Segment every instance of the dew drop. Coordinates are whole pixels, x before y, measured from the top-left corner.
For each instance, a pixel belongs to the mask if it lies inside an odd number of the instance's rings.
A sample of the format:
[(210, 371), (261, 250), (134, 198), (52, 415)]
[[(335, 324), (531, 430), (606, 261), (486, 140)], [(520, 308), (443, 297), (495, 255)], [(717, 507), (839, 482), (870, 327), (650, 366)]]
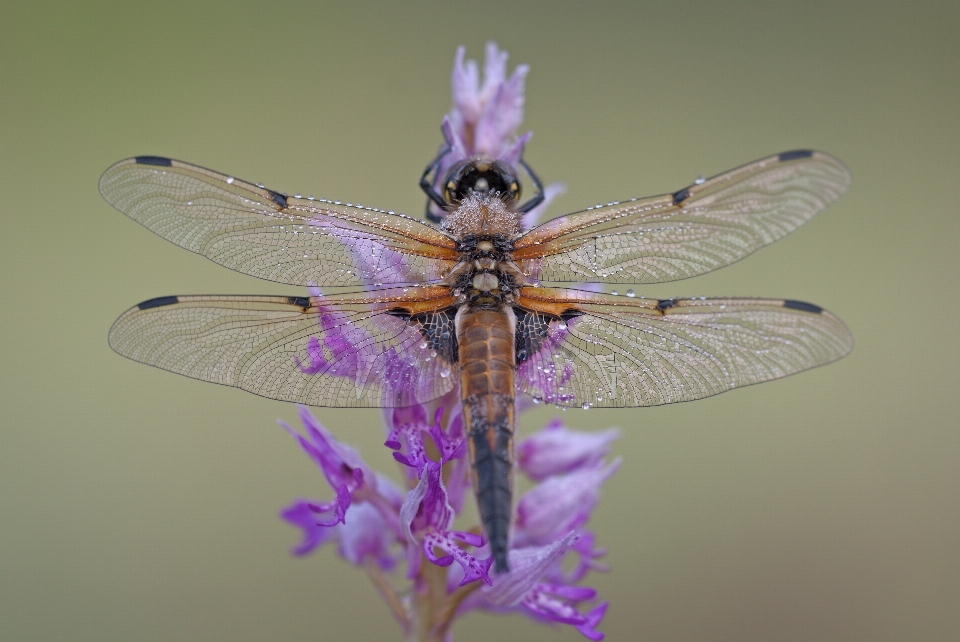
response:
[(425, 349), (428, 347), (428, 343), (426, 341), (422, 341), (419, 346), (421, 349)]
[(625, 293), (627, 297), (635, 297), (636, 295), (635, 291), (632, 289), (628, 289)]
[(591, 406), (591, 404), (586, 402), (584, 402), (581, 407), (584, 410), (589, 410)]
[(298, 193), (293, 196), (298, 199), (302, 198), (302, 195)]
[(618, 296), (618, 290), (614, 290), (616, 289), (612, 290), (611, 291), (611, 295), (616, 296)]
[(256, 186), (262, 189), (266, 189), (265, 188), (264, 184), (260, 183), (257, 183)]
[(524, 349), (522, 349), (517, 352), (517, 357), (518, 361), (521, 361), (527, 358), (527, 351)]
[(445, 368), (442, 368), (439, 373), (442, 378), (446, 378), (450, 376), (451, 373), (449, 369)]
[(702, 184), (706, 181), (706, 177), (703, 175), (699, 175), (694, 182), (698, 185)]
[(234, 180), (235, 180), (234, 177), (228, 177), (226, 181), (229, 184), (233, 184)]
[(567, 330), (568, 326), (566, 322), (562, 320), (557, 324), (558, 331), (559, 330), (563, 331)]

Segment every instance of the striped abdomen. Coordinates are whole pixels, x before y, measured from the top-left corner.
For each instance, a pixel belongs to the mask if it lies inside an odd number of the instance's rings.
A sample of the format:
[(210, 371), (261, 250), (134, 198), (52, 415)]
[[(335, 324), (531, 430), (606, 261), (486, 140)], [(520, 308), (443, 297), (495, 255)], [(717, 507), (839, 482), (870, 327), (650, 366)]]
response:
[(515, 382), (515, 354), (514, 339), (516, 320), (511, 308), (505, 307), (499, 310), (462, 308), (457, 320), (461, 385), (461, 394), (479, 512), (492, 548), (497, 572), (508, 571), (507, 556), (511, 508)]

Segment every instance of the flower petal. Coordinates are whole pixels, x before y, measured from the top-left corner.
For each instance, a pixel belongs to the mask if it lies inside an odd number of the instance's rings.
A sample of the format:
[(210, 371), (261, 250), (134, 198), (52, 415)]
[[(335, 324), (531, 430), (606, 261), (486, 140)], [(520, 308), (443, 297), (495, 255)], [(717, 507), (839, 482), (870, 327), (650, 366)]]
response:
[(577, 629), (580, 633), (589, 639), (595, 641), (603, 640), (606, 636), (601, 632), (597, 631), (596, 628), (600, 623), (604, 616), (609, 604), (608, 602), (603, 602), (586, 614), (584, 623), (578, 626)]
[(452, 523), (455, 515), (449, 504), (441, 476), (441, 466), (438, 462), (428, 461), (416, 487), (408, 493), (400, 512), (401, 527), (406, 537), (411, 543), (416, 544), (418, 539), (415, 535), (431, 530), (446, 531)]
[(514, 606), (519, 604), (534, 588), (550, 567), (564, 555), (567, 551), (580, 537), (577, 533), (571, 531), (564, 536), (546, 546), (514, 549), (509, 552), (509, 572), (495, 576), (493, 587), (481, 589), (484, 598), (491, 604), (497, 606)]
[(456, 51), (454, 66), (451, 79), (452, 91), (453, 113), (470, 123), (476, 122), (480, 113), (479, 76), (477, 64), (474, 60), (464, 61), (465, 47), (461, 46)]
[(350, 519), (339, 530), (339, 553), (346, 560), (356, 565), (361, 565), (368, 556), (373, 557), (381, 568), (388, 571), (394, 567), (396, 561), (390, 550), (397, 540), (394, 532), (390, 529), (377, 508), (367, 502), (355, 506), (350, 515)]
[(301, 528), (303, 532), (301, 543), (291, 549), (291, 553), (298, 556), (303, 556), (336, 537), (336, 529), (322, 526), (317, 523), (317, 517), (313, 508), (314, 504), (311, 500), (300, 499), (281, 511), (280, 517), (290, 523)]
[(481, 154), (497, 159), (510, 146), (510, 141), (523, 119), (524, 91), (524, 81), (529, 69), (526, 65), (519, 65), (508, 82), (499, 84), (488, 100), (484, 102), (480, 118), (476, 123), (474, 153)]
[(364, 480), (368, 479), (375, 484), (375, 477), (356, 451), (338, 441), (322, 426), (305, 406), (298, 406), (301, 420), (308, 433), (305, 436), (294, 430), (284, 421), (279, 422), (298, 442), (303, 450), (311, 457), (320, 468), (331, 487), (335, 489), (344, 484), (352, 494), (364, 485)]
[(544, 543), (552, 540), (561, 533), (586, 522), (598, 499), (600, 486), (618, 469), (620, 463), (618, 459), (606, 466), (598, 466), (548, 478), (526, 493), (517, 504), (517, 537), (533, 543)]
[(609, 453), (610, 446), (619, 436), (619, 430), (615, 428), (600, 432), (588, 432), (567, 430), (559, 419), (554, 419), (548, 426), (524, 439), (517, 447), (517, 460), (519, 466), (527, 476), (536, 481), (542, 480), (549, 476), (571, 472), (576, 469), (586, 467), (593, 467)]

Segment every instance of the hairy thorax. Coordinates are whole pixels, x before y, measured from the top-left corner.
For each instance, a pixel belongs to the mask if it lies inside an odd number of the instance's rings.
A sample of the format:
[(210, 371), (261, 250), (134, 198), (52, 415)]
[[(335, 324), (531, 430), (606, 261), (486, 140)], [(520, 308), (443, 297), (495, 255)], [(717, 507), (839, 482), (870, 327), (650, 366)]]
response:
[(443, 223), (443, 229), (458, 238), (469, 236), (502, 236), (512, 240), (521, 233), (520, 214), (511, 210), (508, 206), (498, 195), (485, 192), (472, 192), (461, 201), (455, 210), (448, 215)]
[(508, 204), (495, 194), (470, 192), (443, 222), (443, 230), (457, 238), (461, 259), (444, 280), (461, 303), (473, 309), (492, 309), (512, 304), (518, 288), (528, 284), (527, 279), (512, 259), (512, 242), (520, 233), (520, 214), (511, 210)]

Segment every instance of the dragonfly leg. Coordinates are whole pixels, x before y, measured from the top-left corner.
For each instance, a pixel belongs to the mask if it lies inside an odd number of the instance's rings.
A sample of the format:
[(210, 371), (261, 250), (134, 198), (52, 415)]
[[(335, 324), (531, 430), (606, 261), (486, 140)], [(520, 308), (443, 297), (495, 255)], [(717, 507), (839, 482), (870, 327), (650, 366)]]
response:
[(519, 162), (531, 179), (538, 192), (525, 203), (516, 210), (522, 213), (527, 213), (542, 203), (545, 198), (542, 185), (537, 175), (521, 157)]
[(419, 184), (429, 199), (426, 205), (425, 217), (432, 222), (439, 223), (442, 219), (437, 215), (431, 211), (431, 201), (442, 209), (447, 207), (448, 203), (443, 198), (434, 188), (428, 177), (431, 173), (437, 171), (441, 161), (444, 156), (451, 151), (450, 145), (445, 145), (445, 147), (426, 168), (421, 177)]

